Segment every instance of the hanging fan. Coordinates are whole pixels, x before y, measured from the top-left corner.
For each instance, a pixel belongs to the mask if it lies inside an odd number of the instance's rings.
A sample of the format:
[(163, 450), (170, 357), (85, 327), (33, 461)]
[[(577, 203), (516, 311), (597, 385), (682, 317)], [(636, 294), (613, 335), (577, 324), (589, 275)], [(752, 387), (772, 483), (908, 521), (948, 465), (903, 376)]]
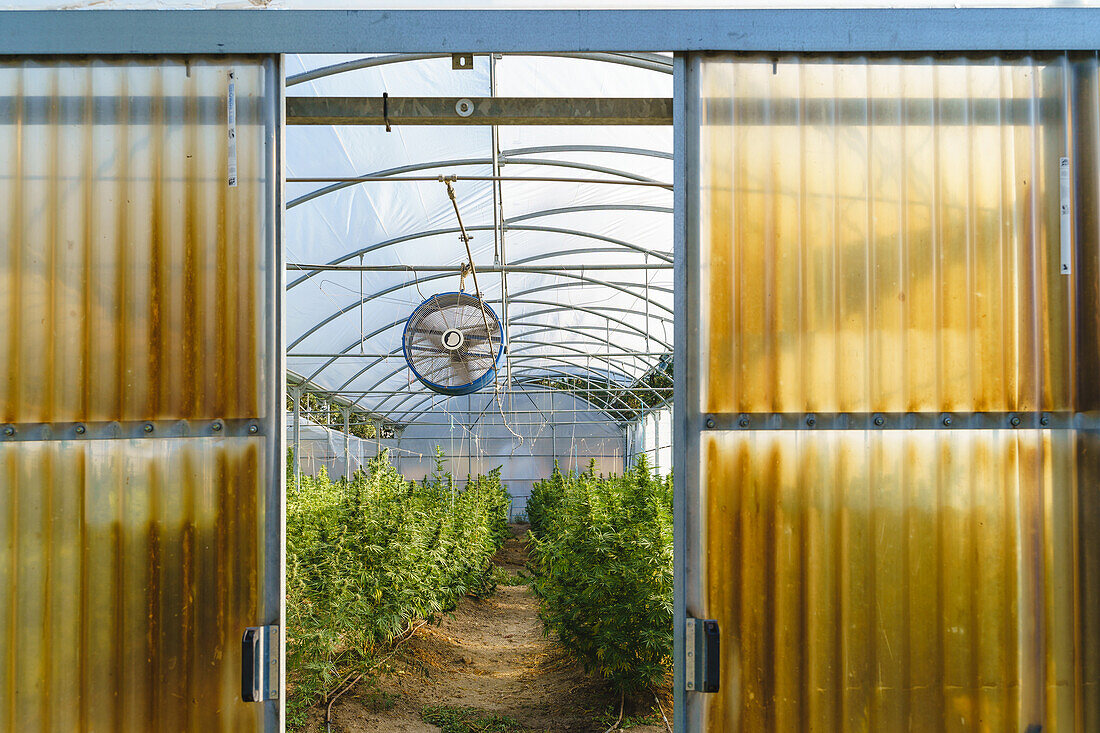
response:
[(432, 296), (415, 309), (406, 323), (403, 338), (403, 353), (414, 375), (431, 390), (446, 395), (464, 395), (479, 391), (495, 378), (497, 364), (503, 352), (503, 335), (500, 322), (492, 309), (478, 297), (462, 292), (448, 292)]

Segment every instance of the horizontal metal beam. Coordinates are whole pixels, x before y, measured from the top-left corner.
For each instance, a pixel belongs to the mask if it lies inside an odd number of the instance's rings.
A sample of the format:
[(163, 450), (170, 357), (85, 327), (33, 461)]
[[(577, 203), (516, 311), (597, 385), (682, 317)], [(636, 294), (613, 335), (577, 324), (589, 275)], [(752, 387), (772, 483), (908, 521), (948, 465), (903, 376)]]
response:
[[(642, 181), (626, 179), (619, 180), (576, 177), (518, 176), (477, 176), (453, 175), (446, 178), (455, 182), (487, 182), (496, 181), (601, 184), (665, 188), (671, 190), (672, 184), (655, 181)], [(439, 176), (379, 176), (377, 177), (305, 177), (287, 178), (286, 183), (352, 183), (375, 182), (432, 182), (444, 180)]]
[[(547, 273), (568, 272), (636, 270), (671, 270), (674, 266), (670, 264), (615, 263), (617, 264), (535, 265), (478, 266), (478, 271), (488, 273)], [(323, 271), (401, 272), (410, 274), (417, 272), (461, 274), (462, 266), (438, 265), (354, 265), (330, 264), (286, 263), (286, 270)]]
[[(510, 395), (519, 396), (527, 394), (547, 394), (564, 395), (594, 393), (637, 393), (641, 389), (637, 387), (632, 388), (624, 387), (590, 388), (577, 388), (571, 387), (566, 389), (554, 388), (536, 388), (520, 385), (522, 390), (507, 390), (503, 392), (504, 396)], [(408, 389), (400, 390), (387, 389), (361, 390), (346, 389), (342, 390), (320, 390), (315, 393), (319, 395), (355, 395), (392, 396), (424, 393), (417, 383), (417, 389), (413, 390)], [(659, 391), (672, 391), (672, 386), (667, 387), (654, 387), (648, 388)], [(554, 379), (552, 375), (546, 379)]]
[[(514, 427), (537, 427), (553, 425), (559, 426), (566, 425), (603, 425), (621, 427), (622, 423), (610, 419), (602, 420), (581, 420), (571, 419), (562, 421), (555, 420), (529, 421), (516, 421), (508, 420), (508, 425)], [(457, 422), (426, 422), (418, 420), (413, 420), (403, 424), (403, 431), (411, 427), (433, 426), (444, 427), (452, 427), (464, 430), (477, 429)], [(502, 425), (499, 423), (488, 423), (495, 427)], [(409, 441), (415, 438), (404, 438)]]
[(348, 54), (445, 52), (462, 53), (507, 52), (626, 52), (642, 50), (687, 51), (842, 52), (1100, 50), (1100, 7), (944, 8), (819, 8), (596, 10), (401, 10), (385, 9), (339, 10), (118, 10), (0, 11), (0, 53), (9, 55), (294, 53)]
[(532, 125), (672, 125), (672, 98), (549, 98), (527, 97), (300, 97), (292, 96), (285, 99), (286, 125), (473, 125), (477, 126)]
[[(322, 358), (326, 359), (345, 358), (365, 358), (380, 359), (391, 358), (404, 359), (403, 352), (379, 353), (368, 353), (362, 354), (357, 353), (288, 353), (286, 358)], [(591, 357), (631, 357), (660, 356), (668, 355), (668, 351), (592, 351)], [(527, 355), (511, 354), (506, 358), (529, 360), (544, 358), (554, 356), (575, 358), (582, 355), (574, 353), (553, 353), (549, 354), (535, 354)]]
[(895, 412), (825, 413), (713, 413), (702, 415), (698, 427), (704, 430), (735, 431), (820, 430), (853, 430), (857, 431), (880, 430), (1004, 430), (1027, 429), (1094, 429), (1100, 424), (1099, 415), (1089, 412), (1035, 411), (991, 412), (919, 412), (899, 413)]
[(3, 424), (0, 428), (0, 444), (11, 442), (64, 441), (160, 438), (209, 438), (214, 437), (231, 438), (252, 437), (261, 438), (265, 436), (264, 420), (260, 418), (239, 418), (225, 419), (218, 418), (202, 420), (145, 420), (90, 422), (16, 423)]

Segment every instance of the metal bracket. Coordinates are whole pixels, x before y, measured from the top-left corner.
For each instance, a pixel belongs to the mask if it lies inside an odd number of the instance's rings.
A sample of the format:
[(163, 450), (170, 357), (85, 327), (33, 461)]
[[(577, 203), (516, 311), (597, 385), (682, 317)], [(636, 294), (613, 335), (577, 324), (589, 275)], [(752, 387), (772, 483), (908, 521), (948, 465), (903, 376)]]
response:
[(268, 626), (250, 627), (245, 630), (242, 640), (242, 699), (246, 702), (258, 702), (279, 699), (279, 627), (275, 625)]
[(472, 70), (474, 67), (474, 55), (471, 53), (452, 53), (451, 56), (453, 70)]
[(714, 620), (704, 620), (688, 617), (685, 623), (685, 690), (706, 693), (718, 692), (720, 679), (720, 636), (718, 622)]

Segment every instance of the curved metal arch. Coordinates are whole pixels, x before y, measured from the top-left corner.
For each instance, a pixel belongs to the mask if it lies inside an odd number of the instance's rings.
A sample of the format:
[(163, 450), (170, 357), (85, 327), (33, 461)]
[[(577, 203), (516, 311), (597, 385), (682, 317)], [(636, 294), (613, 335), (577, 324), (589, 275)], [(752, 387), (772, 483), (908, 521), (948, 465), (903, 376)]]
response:
[[(621, 407), (610, 405), (599, 406), (580, 394), (566, 389), (554, 390), (581, 401), (590, 406), (594, 412), (602, 413), (609, 418), (609, 423), (616, 425), (620, 424), (607, 410), (622, 410), (636, 413), (635, 408)], [(414, 413), (425, 402), (438, 396), (433, 394), (426, 394), (421, 400), (407, 409), (402, 414), (402, 420), (391, 420), (396, 424), (409, 425), (414, 424), (417, 419), (434, 408), (434, 406), (420, 410)], [(607, 385), (592, 380), (584, 375), (559, 369), (547, 368), (540, 368), (539, 376), (527, 376), (525, 379), (532, 380), (540, 378), (547, 378), (547, 374), (573, 379), (579, 379), (591, 386), (599, 387)], [(524, 374), (532, 372), (534, 368), (523, 367), (514, 370), (518, 373)], [(410, 415), (414, 418), (410, 420), (403, 419)], [(524, 383), (518, 383), (514, 386), (525, 386)], [(410, 397), (421, 393), (409, 393)]]
[[(635, 379), (630, 375), (616, 370), (613, 362), (607, 358), (578, 350), (578, 357), (582, 356), (590, 359), (594, 359), (607, 365), (608, 369), (613, 370), (627, 380)], [(400, 366), (390, 372), (371, 386), (372, 390), (400, 372), (406, 367)], [(394, 421), (391, 417), (395, 410), (407, 401), (408, 396), (382, 413), (382, 418)], [(387, 395), (375, 405), (371, 412), (381, 413), (381, 407), (390, 399), (397, 395)], [(573, 362), (567, 361), (565, 357), (545, 356), (545, 360), (558, 362), (572, 366), (576, 366)], [(363, 397), (359, 397), (351, 406), (356, 406)], [(419, 394), (416, 392), (410, 392), (409, 396)]]
[[(342, 308), (321, 320), (288, 345), (288, 349), (293, 348), (313, 334), (342, 315), (365, 305), (373, 299), (410, 287), (415, 287), (420, 284), (446, 278), (456, 277), (455, 273), (440, 273), (410, 281), (404, 281), (376, 292)], [(562, 283), (550, 287), (569, 287), (579, 284), (587, 284), (610, 288), (631, 296), (645, 299), (646, 295), (633, 292), (628, 286), (642, 287), (650, 291), (656, 290), (671, 293), (673, 289), (650, 285), (630, 283), (616, 283), (573, 273), (557, 271), (544, 273), (546, 275), (576, 280), (580, 283)], [(651, 304), (673, 314), (672, 309), (649, 298)], [(527, 290), (519, 294), (534, 292), (534, 290)]]
[[(412, 424), (406, 418), (426, 402), (441, 396), (429, 391), (425, 390), (418, 392), (411, 392), (400, 402), (384, 413), (383, 418), (397, 424)], [(581, 379), (592, 386), (600, 383), (593, 382), (589, 377), (563, 370), (557, 370), (555, 373), (563, 377)], [(400, 418), (391, 417), (400, 406), (414, 396), (424, 396), (421, 400), (400, 413)], [(617, 409), (609, 405), (603, 408), (596, 406), (591, 402), (568, 390), (559, 390), (564, 394), (575, 396), (593, 406), (594, 410), (607, 414), (610, 419), (611, 415), (607, 413), (607, 409)], [(417, 418), (427, 412), (429, 408), (416, 413)], [(572, 367), (573, 363), (562, 360), (557, 360)], [(545, 371), (551, 371), (548, 367)]]
[[(506, 158), (510, 156), (555, 152), (606, 152), (665, 158), (673, 158), (671, 153), (643, 148), (595, 145), (560, 145), (558, 146), (538, 146), (500, 151), (500, 157)], [(364, 178), (388, 177), (440, 167), (448, 167), (472, 165), (492, 165), (492, 158), (467, 158), (444, 161), (439, 161), (410, 164), (366, 174)], [(298, 197), (287, 203), (287, 208), (291, 208), (330, 192), (354, 185), (357, 181), (335, 183)]]
[(505, 220), (505, 224), (549, 216), (572, 213), (578, 213), (592, 211), (641, 211), (672, 214), (675, 210), (671, 207), (640, 204), (604, 204), (602, 205), (586, 205), (543, 210), (511, 217)]
[[(599, 306), (595, 307), (563, 305), (549, 301), (520, 298), (514, 298), (509, 301), (515, 303), (550, 306), (542, 310), (523, 314), (524, 318), (551, 313), (577, 310), (619, 324), (645, 336), (645, 331), (621, 319), (609, 315), (603, 311), (619, 312), (635, 314), (636, 312), (629, 309), (610, 306)], [(378, 364), (383, 362), (386, 358), (377, 358), (338, 387), (337, 391), (343, 390), (361, 376)], [(363, 340), (376, 336), (389, 329), (405, 323), (404, 318), (381, 327), (363, 337)], [(316, 370), (310, 379), (317, 376), (337, 360), (333, 358)], [(357, 339), (340, 351), (341, 354), (347, 353), (361, 342)], [(672, 319), (652, 314), (649, 318), (671, 323)], [(651, 335), (659, 344), (671, 350), (671, 345)], [(363, 398), (359, 398), (350, 406), (355, 406)], [(377, 387), (381, 382), (376, 382), (370, 389)]]
[[(587, 254), (604, 254), (611, 253), (616, 254), (621, 252), (618, 248), (610, 247), (587, 247), (583, 248), (573, 248), (566, 250), (556, 250), (552, 252), (543, 252), (538, 254), (523, 258), (511, 260), (508, 265), (526, 265), (532, 262), (553, 257), (578, 255)], [(550, 267), (556, 266), (551, 263)]]
[[(618, 425), (619, 423), (613, 419), (611, 415), (607, 413), (606, 409), (591, 402), (580, 394), (563, 390), (555, 390), (562, 394), (569, 396), (586, 404), (595, 412), (605, 415), (611, 424)], [(442, 396), (431, 393), (425, 394), (417, 393), (411, 393), (407, 396), (423, 396), (424, 398), (408, 409), (405, 414), (408, 414), (417, 409), (427, 401)], [(551, 368), (544, 371), (563, 377), (576, 377), (572, 373)], [(416, 413), (417, 419), (435, 407), (434, 403), (431, 407), (420, 410)], [(415, 420), (401, 423), (394, 423), (406, 426), (415, 424)], [(528, 384), (519, 384), (520, 387), (532, 386)], [(525, 369), (516, 371), (528, 371)]]
[[(589, 306), (565, 305), (556, 302), (537, 299), (514, 299), (510, 298), (509, 303), (520, 302), (527, 304), (550, 306), (546, 310), (535, 312), (529, 312), (522, 314), (526, 317), (558, 311), (576, 310), (589, 313), (598, 317), (602, 317), (630, 328), (635, 328), (623, 320), (606, 316), (603, 311), (619, 312), (634, 315), (641, 315), (636, 311), (632, 309), (613, 306)], [(667, 323), (673, 323), (673, 319), (657, 314), (650, 314), (650, 320), (656, 320)], [(665, 342), (661, 341), (662, 345), (669, 346)]]
[(529, 327), (519, 331), (516, 336), (527, 336), (548, 331), (567, 330), (573, 332), (580, 330), (602, 331), (605, 335), (604, 343), (607, 343), (607, 335), (612, 333), (628, 337), (636, 337), (641, 334), (617, 327), (613, 328), (609, 326), (605, 327), (593, 324), (578, 324), (570, 326), (545, 324), (545, 322), (529, 321), (524, 319), (512, 320), (510, 324), (514, 326)]
[[(305, 71), (286, 78), (287, 87), (350, 71), (413, 61), (452, 57), (450, 53), (402, 53), (380, 56), (366, 57)], [(503, 54), (513, 56), (556, 57), (575, 58), (629, 66), (668, 74), (672, 73), (672, 60), (658, 54), (646, 53), (621, 53), (547, 52), (539, 53), (525, 53)], [(474, 54), (482, 57), (487, 54)]]
[[(540, 358), (572, 366), (580, 366), (566, 359), (579, 358), (593, 359), (607, 366), (609, 378), (612, 373), (617, 374), (629, 383), (638, 377), (626, 373), (619, 370), (611, 359), (597, 354), (593, 354), (577, 349), (569, 349), (577, 352), (577, 357), (540, 356)], [(400, 372), (405, 367), (398, 367), (373, 384), (370, 388), (372, 390)], [(383, 418), (392, 420), (391, 415), (410, 398), (408, 396), (383, 413)], [(374, 406), (371, 412), (381, 412), (381, 407), (390, 399), (397, 395), (387, 395)], [(354, 401), (351, 406), (357, 405), (366, 394)], [(410, 391), (409, 396), (419, 394)]]
[[(668, 263), (673, 261), (672, 255), (662, 252), (648, 249), (625, 241), (589, 232), (564, 228), (532, 225), (506, 226), (505, 230), (563, 234), (602, 241), (654, 257)], [(329, 265), (337, 265), (384, 248), (426, 237), (461, 233), (460, 227), (443, 228), (404, 235), (377, 243), (341, 256), (324, 264)], [(310, 271), (287, 285), (287, 291), (307, 280), (312, 278), (325, 271), (319, 269)], [(474, 225), (465, 227), (465, 231), (494, 231), (493, 225)], [(410, 272), (415, 270), (410, 266)]]
[[(403, 423), (406, 416), (426, 400), (422, 400), (406, 410), (399, 419), (390, 417), (402, 405), (415, 395), (424, 393), (422, 389), (419, 393), (410, 391), (404, 398), (391, 407), (383, 414), (384, 418), (394, 422)], [(583, 379), (590, 384), (597, 384), (590, 379), (591, 370), (586, 370), (580, 373), (557, 370), (558, 374), (572, 378), (578, 378)], [(637, 388), (637, 392), (650, 392), (658, 396), (662, 396), (661, 390), (647, 385), (642, 385)], [(558, 357), (546, 356), (547, 360), (556, 361), (571, 366), (581, 366), (567, 360), (575, 357)], [(581, 349), (566, 347), (571, 351), (575, 351), (578, 358), (592, 359), (594, 355)], [(625, 374), (616, 370), (614, 371), (627, 380), (629, 384), (636, 384), (639, 377)], [(637, 409), (625, 405), (616, 408), (609, 405), (606, 409), (618, 409), (638, 413)], [(372, 389), (399, 372), (400, 368), (395, 370), (374, 385)], [(524, 373), (532, 370), (536, 367), (521, 367), (515, 370)], [(610, 359), (601, 357), (597, 360), (612, 367)], [(398, 395), (388, 395), (376, 406), (379, 407), (391, 398)], [(521, 353), (529, 349), (523, 348), (513, 351), (513, 353)], [(612, 371), (607, 371), (608, 381), (611, 381)], [(564, 393), (575, 395), (576, 393), (566, 390), (560, 390)], [(539, 347), (543, 344), (533, 344), (530, 348)], [(427, 394), (426, 399), (434, 398), (432, 394)], [(353, 405), (367, 395), (363, 394)], [(540, 366), (539, 369), (548, 369)]]
[[(597, 332), (606, 332), (645, 336), (646, 332), (642, 329), (626, 324), (630, 328), (605, 328), (600, 326), (588, 324), (581, 324), (570, 326), (551, 326), (538, 322), (531, 322), (522, 318), (511, 321), (511, 325), (528, 326), (538, 326), (538, 328), (521, 331), (519, 335), (528, 335), (545, 330), (566, 330), (580, 334), (582, 329), (590, 329)], [(363, 368), (336, 388), (337, 392), (344, 390), (365, 373), (378, 364), (384, 362), (387, 357), (376, 358), (370, 364)], [(370, 335), (372, 337), (385, 330), (402, 324), (406, 321), (402, 319), (380, 329)], [(361, 342), (357, 339), (338, 353), (344, 354), (349, 353)], [(650, 336), (660, 345), (671, 351), (673, 347), (660, 339)], [(594, 311), (595, 316), (619, 323), (623, 322)], [(559, 312), (569, 310), (568, 306), (539, 312), (539, 314), (550, 312)], [(328, 366), (336, 361), (332, 358), (327, 364), (315, 372), (313, 376), (317, 376)], [(396, 356), (401, 352), (392, 352), (390, 356)], [(607, 344), (606, 338), (601, 341)], [(378, 386), (377, 382), (371, 389)]]
[[(539, 326), (539, 328), (523, 330), (517, 335), (524, 336), (548, 330), (567, 331), (592, 340), (603, 345), (611, 345), (606, 336), (601, 338), (588, 333), (577, 326), (562, 325), (550, 326), (540, 323), (531, 323), (521, 319), (513, 322), (513, 325), (526, 326)], [(392, 357), (401, 356), (402, 351), (392, 351), (385, 357), (377, 357), (368, 365), (338, 387), (335, 391), (342, 391), (352, 382), (368, 370)], [(316, 377), (337, 360), (333, 357), (307, 377), (307, 381), (314, 382)], [(370, 338), (390, 328), (403, 324), (405, 318), (382, 327), (365, 338)], [(358, 339), (337, 353), (348, 354), (360, 343)], [(591, 330), (606, 334), (608, 330), (595, 326), (588, 326)], [(617, 333), (630, 334), (626, 329), (610, 329)], [(532, 343), (513, 339), (509, 343)], [(641, 329), (635, 329), (638, 334), (645, 334)], [(371, 386), (371, 390), (381, 382)], [(509, 349), (513, 354), (517, 351)], [(381, 380), (388, 379), (391, 374)], [(564, 342), (568, 343), (582, 343), (580, 342)], [(394, 373), (399, 372), (399, 367)]]
[[(372, 178), (396, 176), (402, 174), (442, 167), (458, 167), (472, 165), (492, 165), (492, 158), (467, 158), (442, 161), (427, 162), (410, 164), (373, 172), (364, 175), (365, 178)], [(327, 194), (356, 185), (360, 181), (340, 181), (320, 188), (292, 199), (286, 205), (286, 209), (290, 209)]]
[[(530, 340), (525, 337), (546, 331), (556, 331), (560, 328), (551, 326), (544, 328), (535, 329), (519, 332), (517, 336), (510, 339), (509, 345), (520, 344), (521, 348), (510, 349), (511, 354), (524, 354), (530, 350), (527, 346), (550, 347), (592, 346), (592, 342), (614, 346), (613, 342), (603, 339), (593, 337), (589, 334), (578, 334), (585, 336), (589, 340), (579, 339), (573, 339), (555, 340), (551, 342)], [(605, 353), (601, 356), (613, 359), (620, 363), (630, 364), (633, 359), (632, 368), (637, 369), (647, 370), (655, 366), (660, 357), (641, 352), (625, 355), (626, 349), (619, 354), (609, 357)], [(595, 357), (596, 352), (583, 352)], [(565, 330), (563, 326), (560, 330)]]
[[(566, 255), (571, 255), (604, 252), (618, 252), (618, 248), (598, 247), (574, 248), (540, 253), (524, 258), (513, 260), (511, 264), (516, 265), (525, 265), (539, 260)], [(351, 257), (325, 263), (322, 267), (306, 270), (307, 274), (293, 281), (287, 286), (287, 291), (301, 283), (326, 271), (324, 267), (337, 266)], [(405, 241), (444, 234), (457, 233), (461, 230), (457, 228), (442, 230), (432, 230), (425, 233), (414, 235), (406, 235), (398, 239)], [(652, 254), (657, 257), (668, 262), (672, 254), (650, 250), (641, 250), (640, 254), (647, 255)], [(491, 229), (490, 225), (467, 226), (465, 231), (477, 231)], [(540, 231), (534, 227), (510, 227), (518, 231)], [(383, 244), (390, 245), (403, 243), (396, 240), (386, 240)], [(409, 273), (415, 274), (416, 268), (410, 265), (405, 267)], [(635, 247), (631, 247), (628, 243), (624, 243), (632, 251), (640, 251)], [(578, 236), (590, 238), (587, 234), (577, 232)], [(599, 210), (596, 208), (590, 208), (586, 210)]]
[(510, 149), (501, 151), (501, 155), (521, 155), (564, 152), (589, 152), (627, 154), (661, 158), (670, 160), (674, 159), (673, 153), (654, 149), (619, 146), (597, 145), (545, 145)]
[[(351, 179), (334, 182), (291, 200), (287, 205), (287, 210), (306, 202), (343, 189), (363, 183), (377, 182), (370, 179), (385, 177), (399, 180), (399, 174), (444, 167), (456, 167), (472, 165), (492, 165), (492, 158), (484, 159), (460, 159), (411, 164), (362, 175)], [(660, 181), (627, 171), (574, 161), (533, 158), (508, 158), (500, 157), (499, 164), (547, 166), (567, 168), (616, 176), (629, 180), (647, 183), (662, 184), (661, 186), (671, 190), (671, 184), (664, 184)]]
[[(554, 289), (561, 288), (576, 287), (584, 283), (568, 282), (566, 283), (554, 283), (521, 291), (519, 294), (527, 295)], [(664, 292), (669, 294), (673, 294), (672, 288), (668, 288), (661, 286), (649, 285), (648, 290), (653, 291)], [(649, 297), (648, 299), (650, 303), (670, 314), (674, 314), (672, 308), (667, 307)], [(632, 293), (628, 293), (643, 300), (647, 300), (644, 295), (640, 296)], [(640, 287), (645, 287), (643, 283)], [(633, 285), (632, 282), (627, 285)]]

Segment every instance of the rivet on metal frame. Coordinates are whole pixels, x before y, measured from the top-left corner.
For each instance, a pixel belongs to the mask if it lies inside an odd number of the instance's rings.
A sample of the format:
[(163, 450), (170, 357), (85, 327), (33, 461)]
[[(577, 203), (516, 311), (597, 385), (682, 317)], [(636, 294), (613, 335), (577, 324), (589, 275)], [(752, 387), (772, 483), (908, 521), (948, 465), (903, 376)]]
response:
[(255, 424), (250, 424), (248, 428), (248, 432), (251, 434), (255, 434), (258, 433), (258, 426)]
[(706, 428), (709, 429), (713, 429), (716, 425), (714, 418), (708, 417), (705, 422)]
[(1010, 423), (1012, 427), (1017, 427), (1021, 424), (1021, 420), (1019, 416), (1013, 415), (1010, 419)]
[(10, 426), (6, 426), (3, 431), (5, 436), (10, 436), (14, 435), (15, 431), (14, 427)]
[(880, 415), (875, 415), (873, 420), (874, 426), (880, 427), (884, 426), (885, 420), (884, 416)]
[(942, 419), (942, 423), (945, 427), (949, 427), (952, 423), (952, 419), (950, 415), (945, 415)]
[(211, 428), (214, 432), (218, 432), (221, 431), (222, 427), (222, 423), (218, 421), (216, 421), (212, 424)]
[(742, 415), (740, 418), (738, 423), (741, 428), (747, 428), (750, 423), (750, 418), (746, 415)]
[(808, 427), (814, 427), (816, 424), (816, 418), (812, 413), (805, 418), (805, 422)]
[(153, 424), (151, 423), (146, 423), (144, 426), (144, 432), (149, 433), (153, 432), (154, 428)]
[(87, 428), (83, 425), (76, 425), (75, 430), (76, 434), (81, 435), (85, 434)]
[(1049, 416), (1044, 414), (1040, 419), (1040, 424), (1044, 427), (1049, 426), (1050, 422)]

